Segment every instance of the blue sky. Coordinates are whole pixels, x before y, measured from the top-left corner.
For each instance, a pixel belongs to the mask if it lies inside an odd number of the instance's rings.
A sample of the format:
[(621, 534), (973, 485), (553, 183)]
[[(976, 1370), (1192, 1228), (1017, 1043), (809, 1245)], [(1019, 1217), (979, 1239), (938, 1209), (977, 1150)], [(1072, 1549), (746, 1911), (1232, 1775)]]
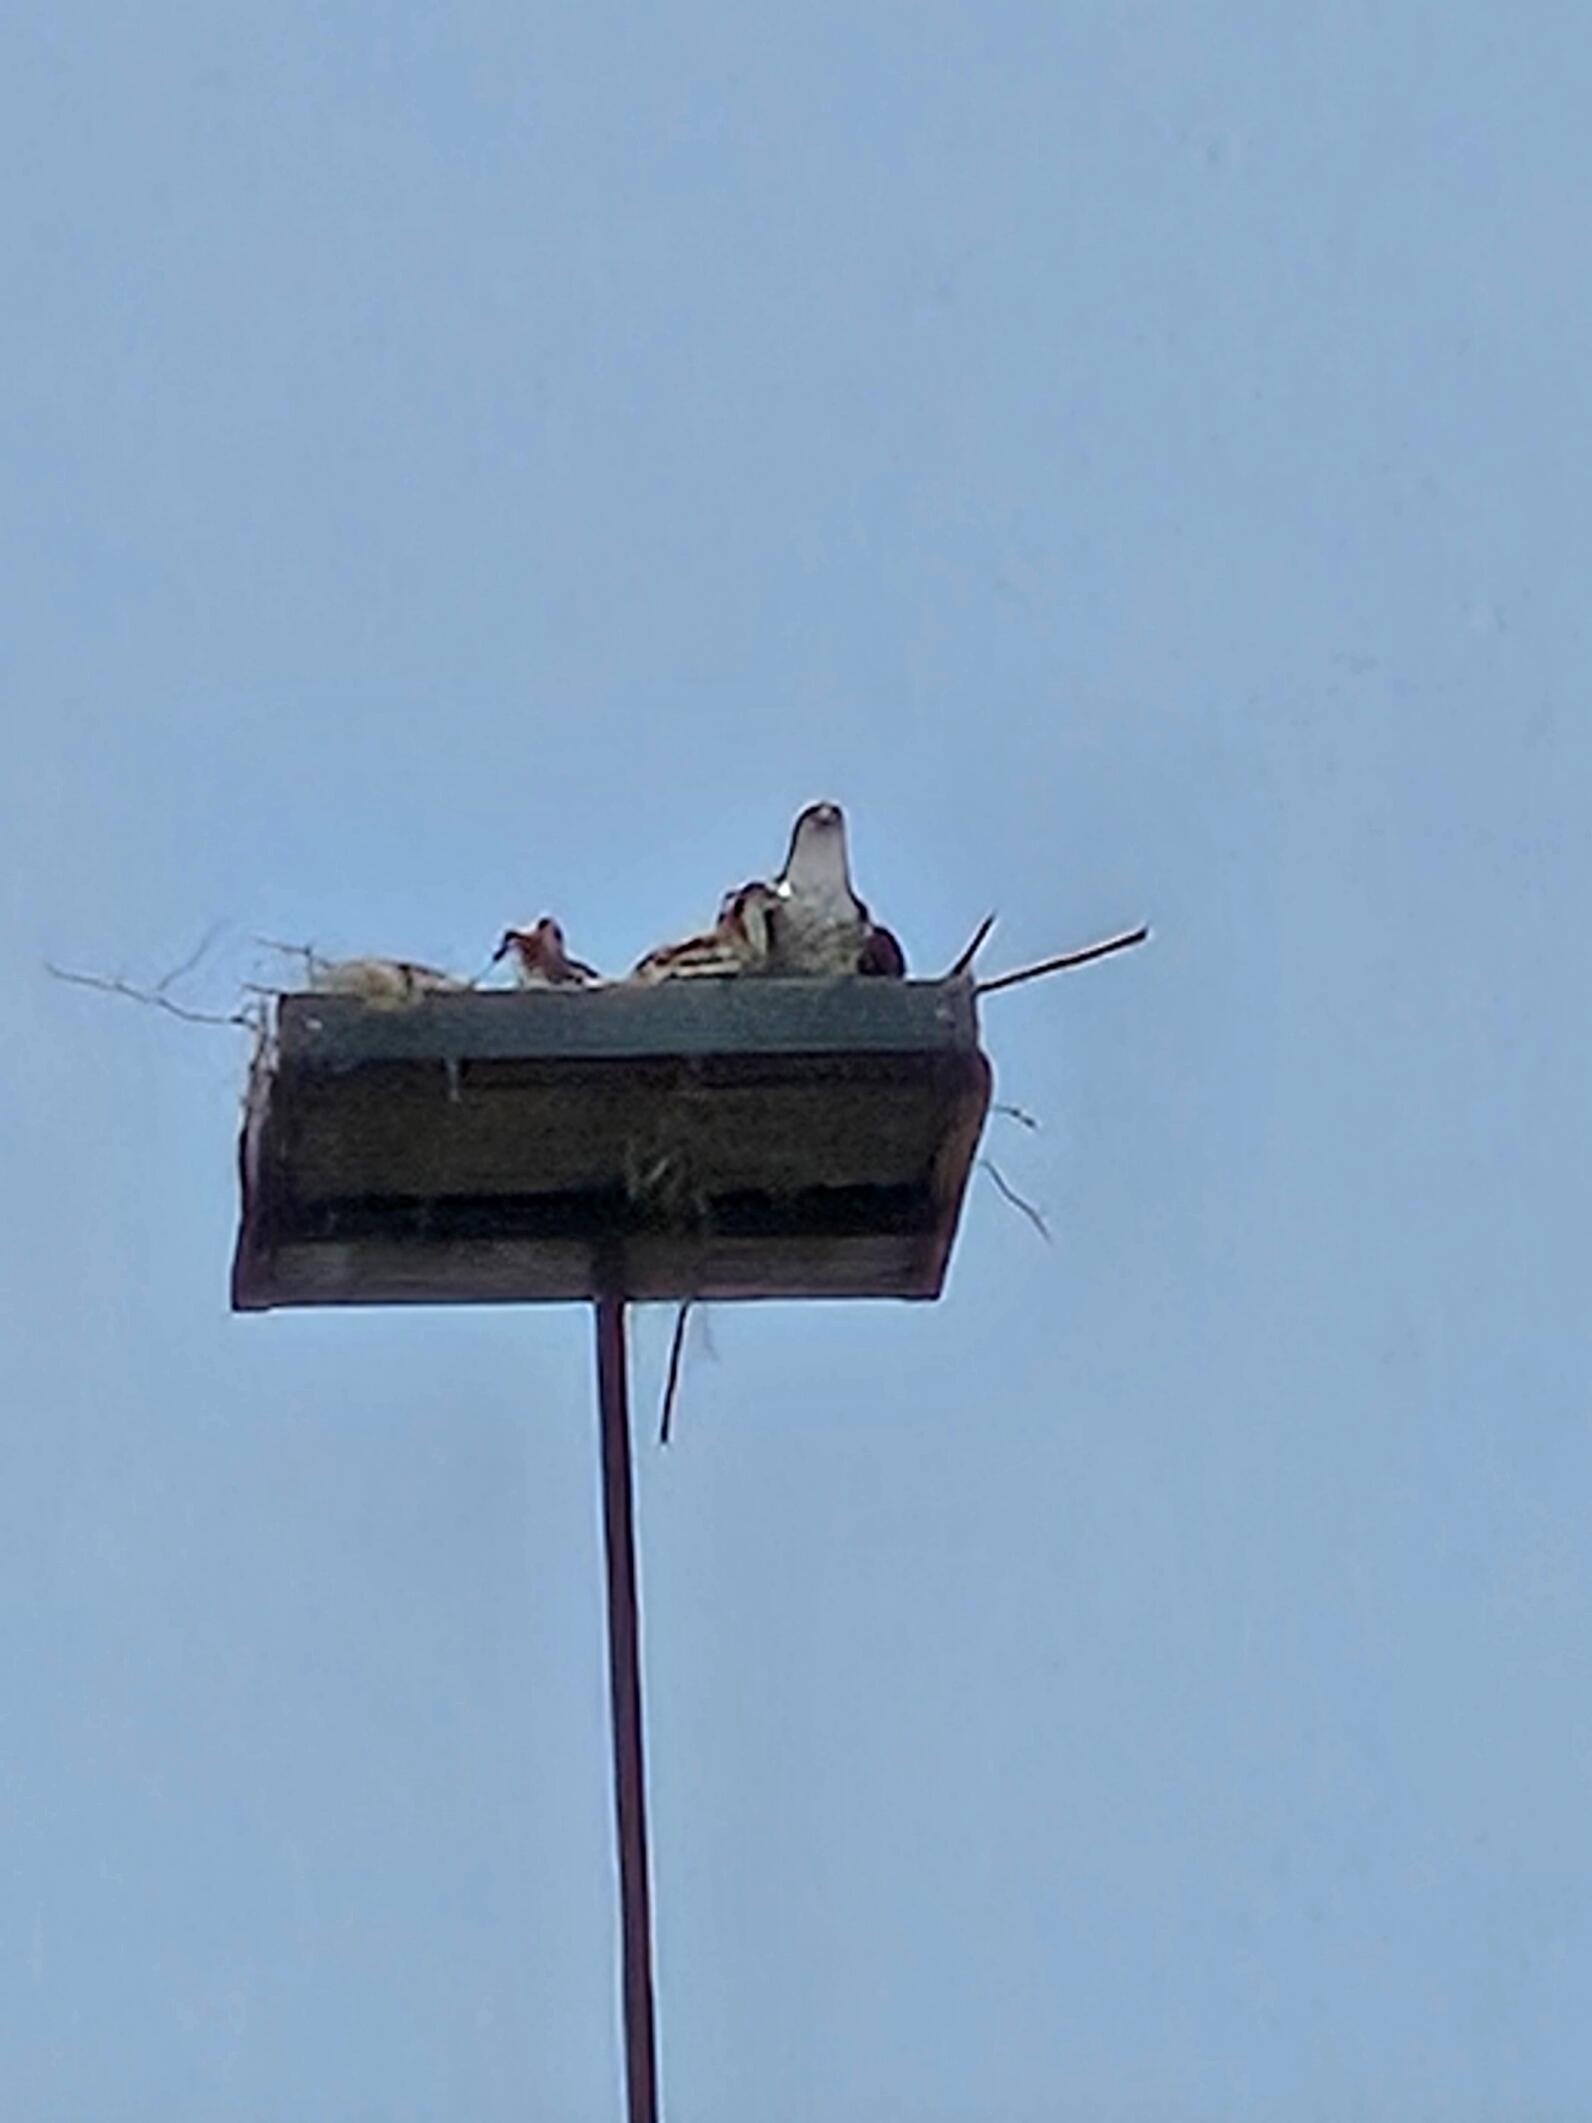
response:
[[(11, 999), (0, 1103), (0, 1681), (0, 2107), (27, 2123), (607, 2118), (617, 2112), (612, 1883), (588, 1321), (577, 1311), (228, 1316), (238, 1042), (48, 982), (43, 958), (151, 979), (227, 923), (189, 998), (224, 1005), (260, 931), (473, 968), (505, 921), (556, 909), (581, 955), (619, 966), (778, 858), (800, 802), (847, 803), (861, 888), (930, 970), (997, 906), (996, 966), (1151, 918), (1152, 949), (988, 1004), (1000, 1088), (1046, 1124), (992, 1123), (992, 1153), (1053, 1222), (1049, 1248), (981, 1180), (941, 1305), (718, 1309), (688, 1372), (676, 1449), (639, 1453), (664, 2084), (685, 2123), (1007, 2123), (1592, 2117), (1589, 1574), (1587, 907), (1588, 17), (1569, 5), (1137, 4), (748, 8), (388, 4), (20, 11), (0, 34), (6, 332), (0, 342), (0, 959)], [(637, 1322), (638, 1392), (652, 1405), (668, 1321)]]

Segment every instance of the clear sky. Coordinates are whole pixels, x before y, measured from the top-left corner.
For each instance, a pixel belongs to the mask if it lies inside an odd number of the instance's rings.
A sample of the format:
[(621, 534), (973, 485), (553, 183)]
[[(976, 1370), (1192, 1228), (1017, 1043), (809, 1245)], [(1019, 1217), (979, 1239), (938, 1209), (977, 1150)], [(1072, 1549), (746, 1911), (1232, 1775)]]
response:
[[(49, 983), (42, 958), (152, 979), (227, 922), (188, 999), (224, 1007), (260, 932), (474, 968), (504, 920), (560, 912), (576, 951), (610, 967), (710, 914), (722, 887), (777, 862), (799, 803), (846, 802), (861, 888), (931, 970), (996, 906), (991, 969), (1151, 918), (1149, 950), (988, 1004), (1000, 1088), (1045, 1126), (992, 1122), (992, 1154), (1054, 1224), (1048, 1248), (980, 1176), (941, 1305), (718, 1309), (688, 1371), (676, 1447), (639, 1453), (664, 2077), (676, 2123), (1562, 2123), (1592, 2116), (1592, 1711), (1588, 1273), (1588, 421), (1592, 18), (1568, 0), (1145, 0), (893, 5), (353, 0), (221, 8), (88, 5), (13, 10), (0, 37), (3, 454), (0, 1159), (0, 2113), (21, 2123), (601, 2123), (617, 2114), (612, 1875), (589, 1322), (578, 1310), (228, 1316), (240, 1040)], [(637, 1322), (638, 1392), (650, 1424), (668, 1320)]]

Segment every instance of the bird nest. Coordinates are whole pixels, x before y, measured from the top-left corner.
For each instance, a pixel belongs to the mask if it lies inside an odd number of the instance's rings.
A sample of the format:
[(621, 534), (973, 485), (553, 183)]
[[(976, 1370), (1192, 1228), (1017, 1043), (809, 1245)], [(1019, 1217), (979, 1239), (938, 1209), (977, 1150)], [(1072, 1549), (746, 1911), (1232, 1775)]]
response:
[(938, 1295), (990, 1090), (970, 983), (840, 980), (683, 981), (581, 992), (430, 993), (400, 1011), (328, 993), (284, 995), (255, 1055), (241, 1146), (244, 1212), (234, 1271), (234, 1302), (241, 1310), (308, 1304), (555, 1301), (617, 1293), (637, 1298)]

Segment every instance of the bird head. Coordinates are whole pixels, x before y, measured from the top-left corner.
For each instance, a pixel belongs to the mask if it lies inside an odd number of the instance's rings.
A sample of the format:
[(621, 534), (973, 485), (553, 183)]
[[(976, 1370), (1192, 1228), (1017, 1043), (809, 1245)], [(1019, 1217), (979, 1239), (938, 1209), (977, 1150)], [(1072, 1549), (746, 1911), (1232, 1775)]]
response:
[(780, 884), (800, 894), (850, 891), (844, 815), (839, 805), (827, 800), (808, 805), (796, 818)]
[(758, 879), (728, 894), (721, 910), (721, 924), (750, 955), (755, 962), (769, 959), (772, 951), (774, 926), (779, 905), (778, 895), (768, 884)]
[(545, 915), (530, 928), (510, 927), (505, 930), (493, 955), (493, 964), (512, 954), (527, 972), (546, 969), (562, 963), (564, 956), (564, 939), (560, 924)]

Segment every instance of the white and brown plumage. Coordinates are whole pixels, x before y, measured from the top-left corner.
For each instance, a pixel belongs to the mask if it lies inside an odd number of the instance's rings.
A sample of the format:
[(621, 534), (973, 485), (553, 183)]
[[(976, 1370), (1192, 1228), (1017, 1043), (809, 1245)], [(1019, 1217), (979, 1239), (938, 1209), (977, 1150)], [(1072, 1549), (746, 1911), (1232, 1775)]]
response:
[(865, 933), (856, 969), (859, 974), (892, 978), (905, 978), (907, 970), (903, 949), (892, 931), (869, 920)]
[(543, 916), (530, 929), (506, 928), (493, 956), (493, 964), (507, 957), (512, 957), (517, 983), (526, 987), (583, 988), (599, 984), (602, 978), (592, 967), (569, 957), (562, 928), (554, 919)]
[(729, 935), (740, 962), (740, 970), (747, 973), (767, 970), (774, 960), (780, 910), (778, 896), (774, 888), (762, 880), (753, 880), (726, 894), (719, 908), (719, 928)]
[(308, 986), (316, 993), (350, 995), (380, 1006), (395, 1006), (415, 1002), (429, 994), (465, 992), (471, 984), (445, 972), (411, 961), (371, 957), (340, 961), (324, 960), (310, 952), (308, 956)]
[(863, 974), (899, 978), (906, 974), (905, 958), (898, 941), (890, 931), (875, 922), (851, 885), (844, 816), (838, 804), (822, 802), (807, 806), (795, 821), (785, 865), (774, 885), (777, 903), (771, 971), (795, 975)]
[(649, 951), (636, 965), (629, 978), (649, 985), (676, 978), (728, 977), (761, 970), (769, 963), (772, 946), (772, 926), (778, 899), (772, 887), (755, 880), (725, 895), (712, 931)]

